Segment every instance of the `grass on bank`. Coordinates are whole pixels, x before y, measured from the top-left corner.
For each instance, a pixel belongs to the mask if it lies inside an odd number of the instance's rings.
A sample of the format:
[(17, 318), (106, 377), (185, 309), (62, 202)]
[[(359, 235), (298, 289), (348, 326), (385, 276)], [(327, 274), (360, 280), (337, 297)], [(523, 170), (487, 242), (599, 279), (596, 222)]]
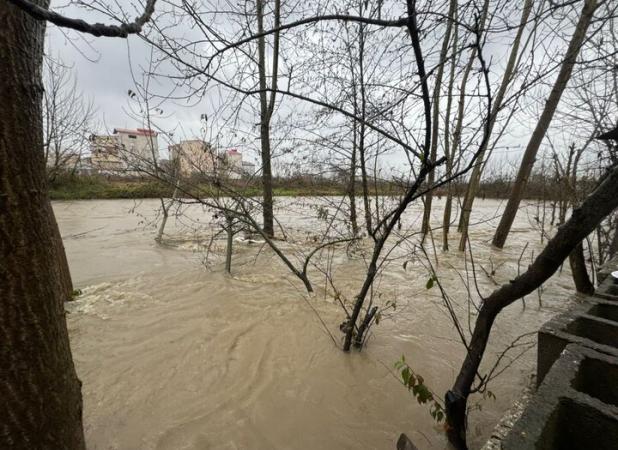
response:
[[(65, 176), (50, 182), (49, 193), (52, 200), (114, 199), (170, 198), (173, 194), (174, 187), (160, 181), (145, 179), (116, 179), (99, 176)], [(309, 185), (299, 184), (295, 185), (291, 182), (285, 184), (275, 183), (274, 190), (274, 196), (318, 196), (341, 195), (346, 194), (343, 186), (332, 183), (324, 183)], [(249, 185), (241, 180), (236, 180), (230, 187), (247, 197), (261, 195), (261, 186), (256, 183)], [(207, 197), (217, 190), (210, 183), (192, 183), (191, 193), (196, 196)]]
[[(91, 176), (63, 174), (49, 183), (51, 200), (119, 199), (171, 198), (175, 189), (169, 184), (145, 177), (126, 178), (95, 175)], [(298, 176), (291, 178), (273, 178), (274, 196), (337, 196), (349, 194), (345, 180), (306, 176)], [(564, 198), (565, 191), (560, 183), (548, 182), (548, 178), (534, 175), (529, 180), (525, 190), (524, 198), (533, 199), (560, 200)], [(478, 195), (479, 199), (490, 198), (504, 199), (509, 197), (512, 189), (512, 180), (499, 177), (494, 179), (484, 180), (479, 188)], [(262, 192), (259, 178), (254, 180), (228, 180), (225, 185), (246, 197), (260, 196)], [(209, 182), (195, 178), (183, 183), (183, 186), (191, 186), (191, 195), (205, 199), (219, 190)], [(401, 195), (404, 191), (404, 186), (394, 181), (381, 181), (376, 184), (372, 184), (370, 188), (373, 196), (376, 188), (379, 195)], [(451, 186), (452, 193), (456, 196), (462, 197), (466, 190), (465, 180), (455, 180)], [(594, 179), (580, 180), (578, 188), (584, 193), (596, 184)], [(433, 192), (438, 197), (446, 195), (449, 186), (442, 186)], [(356, 186), (356, 195), (362, 194), (362, 187), (359, 180)]]

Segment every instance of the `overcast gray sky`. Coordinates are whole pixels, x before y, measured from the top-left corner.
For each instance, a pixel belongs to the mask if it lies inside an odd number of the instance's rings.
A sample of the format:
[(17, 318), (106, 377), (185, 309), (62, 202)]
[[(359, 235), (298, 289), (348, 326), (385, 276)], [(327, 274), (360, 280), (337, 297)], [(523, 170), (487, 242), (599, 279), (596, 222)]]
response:
[[(147, 62), (150, 52), (149, 48), (139, 37), (131, 36), (127, 39), (101, 38), (86, 37), (76, 32), (59, 29), (52, 25), (48, 25), (47, 51), (51, 56), (59, 58), (66, 64), (72, 66), (80, 89), (85, 95), (93, 100), (98, 112), (98, 132), (108, 132), (116, 127), (127, 128), (144, 127), (143, 119), (133, 117), (128, 113), (131, 103), (127, 92), (135, 87), (131, 72), (131, 67), (139, 78), (141, 71), (140, 66)], [(201, 112), (208, 112), (213, 106), (208, 104), (217, 101), (211, 97), (206, 99), (200, 104), (189, 107), (173, 102), (166, 102), (164, 118), (157, 121), (165, 130), (175, 130), (175, 139), (199, 137), (201, 128), (200, 118)], [(496, 150), (502, 159), (508, 159), (514, 166), (518, 161), (521, 150), (525, 145), (534, 121), (527, 120), (516, 124), (505, 141), (509, 145)], [(85, 17), (91, 21), (110, 22), (110, 19), (89, 12), (85, 16), (83, 10), (70, 7), (61, 10), (67, 15), (77, 17)], [(497, 48), (488, 59), (494, 64), (500, 64), (500, 58), (504, 56), (505, 51)], [(255, 145), (249, 145), (241, 149), (251, 160), (255, 160)], [(297, 102), (286, 99), (284, 102), (289, 111), (298, 108)], [(256, 122), (253, 117), (243, 117), (247, 127), (252, 127), (251, 122)], [(165, 139), (159, 139), (160, 148), (166, 148)], [(63, 3), (57, 0), (52, 0), (52, 8)]]

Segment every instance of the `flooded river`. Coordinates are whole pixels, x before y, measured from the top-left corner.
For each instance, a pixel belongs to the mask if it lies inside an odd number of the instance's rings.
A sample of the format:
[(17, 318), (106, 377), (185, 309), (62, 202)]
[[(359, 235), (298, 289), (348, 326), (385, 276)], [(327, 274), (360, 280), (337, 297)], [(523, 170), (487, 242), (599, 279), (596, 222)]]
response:
[[(420, 259), (397, 251), (376, 285), (376, 296), (396, 302), (397, 307), (375, 327), (364, 351), (345, 354), (335, 346), (321, 320), (338, 341), (343, 314), (317, 268), (310, 272), (317, 293), (308, 298), (301, 284), (272, 252), (257, 244), (237, 243), (231, 277), (223, 274), (222, 241), (213, 246), (206, 263), (207, 235), (217, 230), (211, 214), (193, 205), (182, 218), (171, 218), (167, 229), (170, 246), (155, 244), (157, 201), (104, 201), (54, 202), (54, 208), (64, 240), (75, 287), (83, 289), (83, 295), (68, 306), (68, 321), (74, 359), (83, 387), (85, 432), (89, 449), (392, 449), (399, 434), (405, 431), (421, 450), (447, 448), (443, 429), (432, 421), (427, 405), (419, 405), (394, 376), (393, 363), (403, 355), (416, 372), (424, 377), (428, 386), (441, 395), (451, 386), (465, 353), (442, 302), (438, 288), (426, 289), (429, 272)], [(504, 251), (491, 249), (490, 242), (502, 204), (495, 200), (477, 201), (471, 234), (479, 290), (484, 294), (516, 275), (519, 258), (523, 269), (541, 247), (539, 230), (534, 227), (535, 205), (521, 211)], [(540, 304), (537, 293), (510, 306), (498, 320), (487, 353), (489, 363), (517, 336), (535, 329), (565, 307), (573, 286), (566, 266), (562, 274), (554, 276), (544, 287)], [(480, 408), (470, 413), (470, 445), (480, 447), (500, 417), (518, 396), (534, 370), (536, 354), (534, 347), (500, 375), (490, 388), (497, 399), (480, 400)], [(435, 255), (431, 245), (426, 246), (442, 283), (467, 325), (466, 288), (462, 281), (471, 260), (455, 250), (445, 254), (437, 241)], [(339, 249), (332, 254), (332, 277), (340, 292), (351, 299), (361, 285), (365, 261), (360, 255)], [(302, 251), (302, 241), (323, 232), (312, 208), (301, 204), (278, 217), (290, 229), (291, 243), (280, 243), (286, 252)], [(402, 221), (404, 230), (420, 226), (420, 210), (412, 208)], [(439, 224), (443, 203), (437, 200), (435, 224)], [(456, 249), (458, 234), (451, 232), (451, 247)], [(480, 269), (495, 270), (494, 282)]]

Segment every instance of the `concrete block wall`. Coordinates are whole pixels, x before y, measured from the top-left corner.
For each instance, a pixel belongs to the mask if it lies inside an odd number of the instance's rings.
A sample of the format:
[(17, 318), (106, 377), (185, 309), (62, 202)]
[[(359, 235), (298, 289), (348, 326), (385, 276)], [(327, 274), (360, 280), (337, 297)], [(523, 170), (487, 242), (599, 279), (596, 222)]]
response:
[(564, 450), (575, 449), (618, 450), (618, 282), (608, 272), (593, 297), (589, 297), (568, 312), (560, 315), (545, 324), (538, 333), (538, 357), (537, 378), (538, 388), (518, 420), (500, 445), (503, 450)]
[(538, 332), (537, 382), (540, 386), (551, 367), (560, 356), (567, 344), (576, 343), (603, 353), (618, 356), (618, 302), (607, 301), (603, 299), (591, 297), (585, 302), (547, 322)]
[(577, 449), (614, 450), (618, 444), (618, 366), (618, 357), (605, 354), (577, 344), (569, 344), (547, 374), (522, 416), (501, 444), (503, 450), (559, 450)]

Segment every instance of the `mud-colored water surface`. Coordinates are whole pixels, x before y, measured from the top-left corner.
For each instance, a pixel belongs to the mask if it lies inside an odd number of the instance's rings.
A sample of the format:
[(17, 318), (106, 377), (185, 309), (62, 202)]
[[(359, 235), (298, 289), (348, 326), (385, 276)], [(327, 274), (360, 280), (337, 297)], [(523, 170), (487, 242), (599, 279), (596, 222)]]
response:
[[(237, 243), (231, 278), (222, 273), (222, 245), (213, 245), (208, 266), (204, 262), (209, 234), (217, 230), (210, 213), (194, 205), (183, 218), (170, 218), (166, 247), (154, 243), (157, 200), (138, 201), (103, 201), (55, 202), (54, 209), (63, 235), (75, 286), (83, 289), (83, 295), (67, 306), (72, 348), (78, 374), (83, 383), (85, 432), (89, 449), (392, 449), (399, 434), (406, 431), (419, 448), (446, 448), (444, 433), (432, 420), (427, 405), (419, 405), (393, 375), (393, 363), (402, 355), (440, 396), (449, 388), (464, 356), (464, 349), (444, 307), (438, 288), (427, 290), (428, 269), (409, 247), (393, 253), (393, 260), (376, 284), (376, 294), (396, 302), (398, 308), (376, 325), (364, 351), (345, 354), (336, 347), (317, 315), (316, 311), (337, 341), (342, 338), (338, 328), (344, 316), (318, 270), (310, 272), (317, 294), (308, 298), (301, 285), (272, 252), (257, 244)], [(539, 230), (534, 225), (535, 206), (521, 211), (505, 251), (494, 250), (489, 243), (502, 204), (489, 200), (476, 203), (471, 237), (479, 290), (484, 294), (515, 276), (523, 247), (529, 243), (520, 261), (522, 270), (541, 247)], [(487, 352), (488, 366), (515, 337), (535, 330), (553, 315), (565, 308), (573, 285), (566, 269), (547, 283), (539, 300), (537, 293), (509, 307), (498, 320)], [(477, 398), (482, 409), (470, 413), (470, 444), (478, 447), (487, 439), (495, 423), (523, 389), (535, 367), (535, 349), (524, 354), (491, 384), (496, 400)], [(461, 278), (471, 271), (471, 261), (455, 250), (445, 253), (436, 241), (436, 256), (431, 245), (425, 245), (439, 277), (467, 328), (467, 290)], [(325, 225), (313, 218), (315, 210), (304, 204), (278, 214), (282, 223), (290, 228), (290, 243), (280, 243), (288, 253), (303, 251), (300, 242), (323, 232)], [(332, 273), (336, 285), (346, 297), (352, 298), (362, 282), (364, 261), (360, 254), (338, 248), (333, 254)], [(413, 207), (402, 221), (404, 230), (416, 228), (421, 214)], [(479, 267), (496, 271), (493, 282)], [(435, 224), (439, 223), (442, 203), (437, 201)], [(458, 234), (452, 231), (452, 247), (456, 249)]]

